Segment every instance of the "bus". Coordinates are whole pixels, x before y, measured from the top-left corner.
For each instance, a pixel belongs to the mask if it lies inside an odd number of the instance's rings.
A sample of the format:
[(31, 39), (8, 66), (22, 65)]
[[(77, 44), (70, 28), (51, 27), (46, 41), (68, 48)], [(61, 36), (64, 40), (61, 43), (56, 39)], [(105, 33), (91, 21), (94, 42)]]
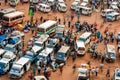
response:
[(39, 35), (44, 34), (50, 34), (55, 32), (57, 28), (57, 21), (47, 20), (49, 21), (47, 21), (44, 23), (37, 26), (38, 30), (38, 34), (41, 34)]
[(78, 40), (82, 41), (86, 44), (85, 45), (89, 43), (91, 38), (92, 33), (90, 32), (86, 32), (84, 33), (80, 36)]
[(24, 18), (25, 17), (23, 12), (17, 11), (7, 14), (6, 13), (3, 17), (3, 21), (2, 19), (4, 26), (9, 26), (9, 27), (19, 23), (22, 23)]
[(13, 8), (8, 8), (6, 9), (1, 9), (0, 12), (0, 21), (1, 21), (3, 16), (6, 14), (17, 11)]

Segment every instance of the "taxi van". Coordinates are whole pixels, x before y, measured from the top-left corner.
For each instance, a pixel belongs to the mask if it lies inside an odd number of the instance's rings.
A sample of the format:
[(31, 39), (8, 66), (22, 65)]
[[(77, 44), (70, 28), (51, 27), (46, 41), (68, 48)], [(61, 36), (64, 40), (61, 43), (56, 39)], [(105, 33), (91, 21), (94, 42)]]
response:
[(5, 74), (7, 72), (11, 69), (12, 65), (16, 60), (16, 55), (14, 53), (10, 52), (6, 52), (3, 57), (0, 61), (0, 70), (1, 74)]
[(66, 62), (70, 54), (70, 47), (68, 46), (62, 46), (58, 52), (57, 53), (56, 57), (56, 61), (58, 64), (62, 63), (66, 64)]
[(31, 63), (28, 58), (22, 58), (24, 57), (21, 58), (16, 62), (13, 64), (11, 69), (10, 70), (9, 74), (10, 78), (15, 78), (13, 79), (18, 78), (22, 77), (22, 75), (30, 69)]
[(115, 46), (113, 45), (108, 44), (106, 47), (106, 52), (105, 57), (106, 61), (113, 62), (116, 60), (116, 55)]
[(112, 9), (106, 9), (101, 11), (101, 16), (106, 18), (107, 15), (111, 13), (116, 12)]
[(109, 14), (108, 13), (107, 18), (106, 16), (107, 21), (115, 21), (120, 20), (120, 13), (114, 12)]
[(92, 8), (84, 7), (82, 7), (82, 9), (81, 13), (84, 15), (91, 15), (92, 13)]
[(42, 11), (43, 12), (50, 12), (51, 11), (51, 7), (50, 6), (46, 4), (40, 3), (38, 6), (38, 10)]
[(66, 12), (67, 11), (67, 7), (66, 7), (65, 3), (58, 3), (58, 10), (62, 12)]
[(80, 0), (75, 0), (71, 5), (71, 9), (74, 10), (75, 10), (77, 6), (80, 6)]
[(82, 41), (77, 40), (75, 45), (75, 49), (76, 49), (78, 55), (85, 55), (86, 48), (85, 47), (85, 43)]

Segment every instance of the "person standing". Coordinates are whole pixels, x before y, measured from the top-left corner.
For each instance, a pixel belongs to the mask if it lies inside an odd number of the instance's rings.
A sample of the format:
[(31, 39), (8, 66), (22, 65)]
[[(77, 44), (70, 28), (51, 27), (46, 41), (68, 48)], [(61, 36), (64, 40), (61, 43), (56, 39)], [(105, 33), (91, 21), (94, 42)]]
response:
[(103, 72), (103, 68), (104, 64), (102, 63), (100, 63), (100, 68), (101, 72)]
[(63, 67), (60, 67), (60, 72), (62, 76), (63, 71)]
[(76, 69), (76, 64), (74, 64), (72, 68), (73, 70), (73, 75), (75, 73)]
[(36, 74), (36, 67), (34, 65), (33, 70), (34, 77)]
[(110, 77), (110, 69), (107, 69), (106, 76), (106, 77)]
[(70, 29), (71, 24), (70, 20), (69, 22), (68, 20), (68, 26)]
[(91, 70), (92, 76), (94, 75), (95, 71), (94, 66)]
[(105, 57), (106, 56), (102, 55), (101, 62), (102, 63), (104, 63)]
[(97, 66), (95, 71), (96, 73), (96, 77), (98, 75), (99, 69)]
[(6, 0), (5, 1), (5, 5), (6, 5), (8, 1)]
[(41, 68), (39, 64), (38, 67), (38, 74), (40, 74)]

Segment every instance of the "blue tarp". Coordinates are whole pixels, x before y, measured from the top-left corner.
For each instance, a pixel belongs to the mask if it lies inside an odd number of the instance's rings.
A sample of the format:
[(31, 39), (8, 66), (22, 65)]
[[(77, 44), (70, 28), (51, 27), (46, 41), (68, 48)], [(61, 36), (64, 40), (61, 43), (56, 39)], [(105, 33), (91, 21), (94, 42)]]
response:
[(0, 36), (0, 42), (1, 42), (7, 38), (7, 35), (4, 35)]

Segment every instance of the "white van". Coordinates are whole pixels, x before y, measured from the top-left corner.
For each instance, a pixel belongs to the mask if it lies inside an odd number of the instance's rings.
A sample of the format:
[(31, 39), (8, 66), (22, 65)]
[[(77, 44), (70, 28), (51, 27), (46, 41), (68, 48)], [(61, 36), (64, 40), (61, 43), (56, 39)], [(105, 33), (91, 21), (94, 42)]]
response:
[(16, 62), (13, 64), (11, 69), (9, 73), (11, 78), (18, 78), (22, 77), (22, 75), (30, 69), (31, 63), (28, 58), (22, 58), (24, 57), (21, 58)]
[(82, 14), (85, 15), (91, 15), (92, 13), (92, 8), (84, 7), (82, 7)]
[(111, 62), (112, 61), (113, 63), (116, 59), (116, 55), (115, 46), (113, 45), (107, 44), (106, 48), (106, 52), (105, 57), (106, 61), (110, 61)]
[(86, 51), (85, 45), (86, 44), (82, 41), (77, 40), (75, 46), (76, 52), (77, 50), (78, 55), (84, 55)]
[(39, 4), (38, 5), (38, 10), (42, 11), (43, 12), (50, 12), (51, 11), (51, 7), (50, 6), (46, 4), (41, 3)]
[(67, 11), (67, 7), (66, 7), (65, 3), (58, 3), (58, 10), (62, 12), (66, 12)]
[(74, 10), (75, 10), (77, 6), (80, 6), (80, 0), (75, 0), (71, 5), (71, 9)]
[(105, 17), (109, 14), (115, 12), (113, 9), (104, 9), (106, 10), (102, 10), (101, 15), (103, 17)]
[(107, 21), (115, 21), (120, 20), (120, 13), (114, 12), (109, 14), (108, 13), (107, 18), (106, 16)]
[(19, 0), (10, 0), (9, 3), (11, 6), (15, 6), (19, 4), (18, 3), (21, 1)]
[(82, 41), (86, 44), (85, 45), (89, 43), (91, 38), (92, 33), (90, 32), (86, 32), (81, 35), (80, 36), (78, 40)]

